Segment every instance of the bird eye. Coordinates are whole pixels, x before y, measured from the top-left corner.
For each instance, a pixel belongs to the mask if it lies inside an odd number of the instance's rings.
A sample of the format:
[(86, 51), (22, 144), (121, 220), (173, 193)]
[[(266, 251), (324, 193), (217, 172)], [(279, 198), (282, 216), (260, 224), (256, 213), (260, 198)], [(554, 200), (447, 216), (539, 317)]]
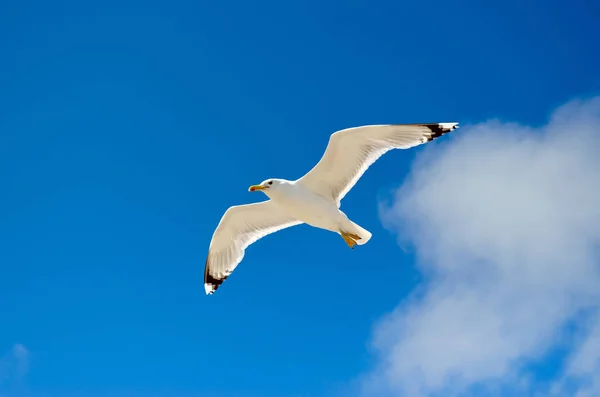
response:
[(273, 181), (269, 181), (268, 184), (271, 185), (273, 184)]

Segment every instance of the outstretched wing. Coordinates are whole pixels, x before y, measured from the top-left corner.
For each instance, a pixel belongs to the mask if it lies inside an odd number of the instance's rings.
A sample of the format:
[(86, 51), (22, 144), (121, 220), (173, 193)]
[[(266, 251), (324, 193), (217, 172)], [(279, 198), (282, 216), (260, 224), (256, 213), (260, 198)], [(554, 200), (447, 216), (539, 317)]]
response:
[(287, 215), (279, 206), (269, 200), (247, 205), (233, 206), (228, 209), (223, 216), (212, 237), (205, 266), (204, 281), (205, 290), (207, 294), (212, 294), (234, 270), (244, 257), (245, 248), (265, 236), (285, 228), (300, 224), (301, 222)]
[(325, 152), (321, 160), (308, 173), (298, 180), (302, 185), (326, 198), (336, 201), (339, 208), (342, 199), (372, 164), (390, 149), (407, 149), (430, 141), (446, 133), (458, 128), (458, 123), (430, 123), (421, 124), (371, 125), (341, 130), (332, 134)]

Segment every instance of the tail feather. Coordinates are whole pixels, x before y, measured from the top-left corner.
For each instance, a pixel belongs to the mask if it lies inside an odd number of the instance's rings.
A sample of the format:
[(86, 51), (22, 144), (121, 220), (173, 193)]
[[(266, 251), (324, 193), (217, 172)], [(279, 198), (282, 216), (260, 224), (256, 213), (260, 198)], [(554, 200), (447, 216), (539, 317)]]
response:
[(353, 226), (354, 230), (352, 233), (357, 235), (361, 238), (360, 239), (356, 241), (357, 245), (363, 245), (367, 243), (373, 235), (368, 231), (357, 224), (353, 222)]

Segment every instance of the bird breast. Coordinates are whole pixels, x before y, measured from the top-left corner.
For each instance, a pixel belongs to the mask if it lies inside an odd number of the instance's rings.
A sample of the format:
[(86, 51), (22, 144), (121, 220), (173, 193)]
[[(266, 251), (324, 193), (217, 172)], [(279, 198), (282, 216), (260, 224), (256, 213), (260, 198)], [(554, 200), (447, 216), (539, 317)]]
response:
[(326, 199), (299, 184), (291, 184), (286, 186), (275, 194), (271, 194), (271, 199), (277, 204), (284, 208), (288, 214), (296, 219), (312, 226), (334, 231), (338, 231), (338, 225), (343, 215), (338, 209), (336, 203), (331, 200)]

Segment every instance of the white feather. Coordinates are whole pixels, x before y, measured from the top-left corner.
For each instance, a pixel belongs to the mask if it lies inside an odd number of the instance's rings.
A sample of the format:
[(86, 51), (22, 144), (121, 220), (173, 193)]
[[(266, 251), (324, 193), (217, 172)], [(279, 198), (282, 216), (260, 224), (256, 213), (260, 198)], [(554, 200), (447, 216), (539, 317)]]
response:
[(440, 130), (440, 135), (456, 128), (458, 123), (435, 123), (437, 124), (375, 125), (345, 129), (332, 134), (324, 155), (314, 168), (297, 181), (309, 189), (336, 202), (339, 208), (341, 200), (351, 189), (370, 166), (386, 152), (393, 149), (407, 149), (424, 143), (436, 137), (430, 126), (438, 126)]
[[(245, 250), (248, 246), (265, 236), (276, 231), (302, 223), (291, 217), (277, 205), (270, 200), (262, 202), (230, 207), (223, 216), (213, 235), (210, 245), (205, 271), (205, 292), (210, 295), (233, 271), (243, 258)], [(206, 282), (212, 278), (217, 281)]]

